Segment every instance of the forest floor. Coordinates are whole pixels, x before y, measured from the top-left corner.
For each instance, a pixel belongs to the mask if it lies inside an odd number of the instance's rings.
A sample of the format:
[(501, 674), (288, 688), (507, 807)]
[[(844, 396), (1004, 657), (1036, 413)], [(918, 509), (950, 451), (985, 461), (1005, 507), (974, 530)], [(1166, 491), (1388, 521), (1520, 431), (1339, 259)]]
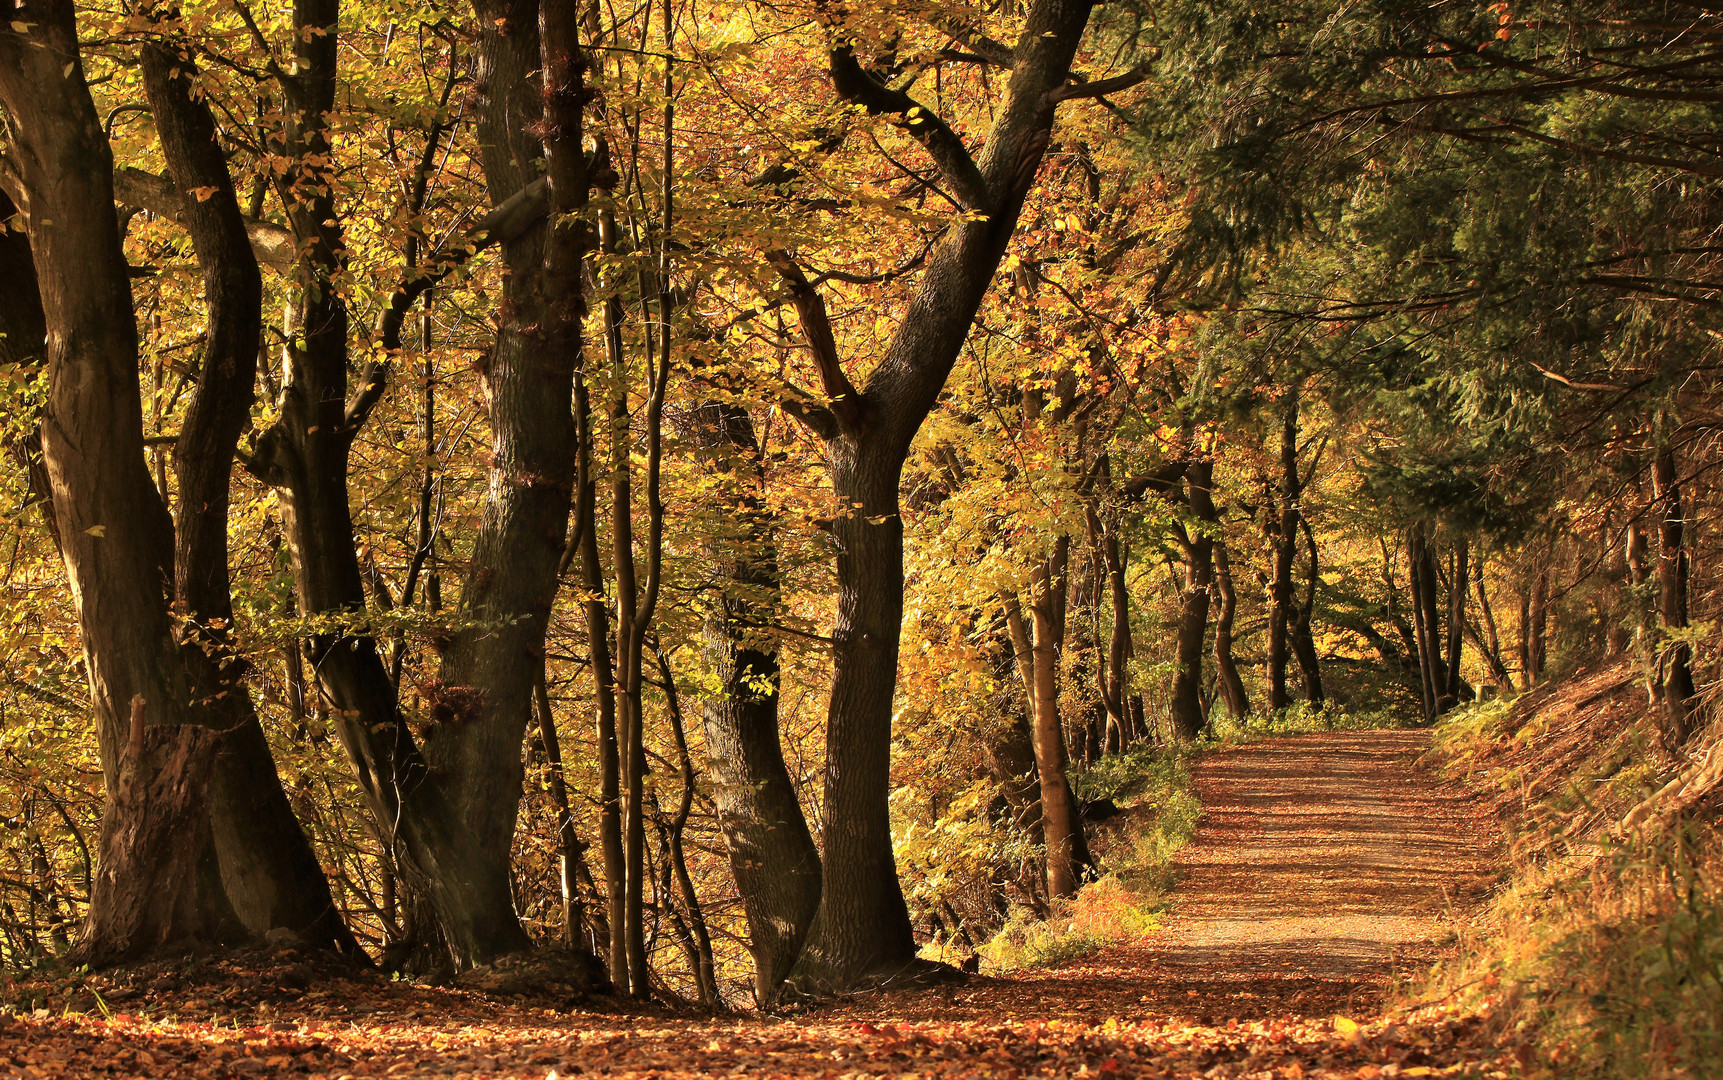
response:
[(914, 992), (866, 995), (785, 1017), (692, 1018), (592, 1001), (570, 1012), (350, 975), (336, 982), (287, 952), (213, 960), (190, 973), (169, 968), (126, 989), (114, 984), (97, 1010), (0, 1017), (0, 1072), (35, 1077), (443, 1076), (485, 1078), (742, 1076), (1001, 1076), (1217, 1077), (1274, 1079), (1513, 1075), (1517, 1062), (1495, 1045), (1488, 1020), (1445, 1003), (1410, 1001), (1422, 971), (1441, 954), (1452, 923), (1477, 903), (1497, 879), (1493, 824), (1476, 800), (1414, 765), (1428, 732), (1381, 729), (1271, 739), (1204, 754), (1194, 773), (1204, 814), (1194, 841), (1181, 852), (1170, 914), (1154, 934), (1047, 969)]

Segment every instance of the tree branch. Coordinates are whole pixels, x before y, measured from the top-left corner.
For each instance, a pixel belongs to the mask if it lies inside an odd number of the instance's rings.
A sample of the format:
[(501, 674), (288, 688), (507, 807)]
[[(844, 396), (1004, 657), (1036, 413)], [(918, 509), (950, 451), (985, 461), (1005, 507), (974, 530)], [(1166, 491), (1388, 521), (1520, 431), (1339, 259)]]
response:
[(1053, 103), (1082, 98), (1097, 98), (1126, 89), (1141, 83), (1147, 78), (1149, 68), (1146, 63), (1117, 76), (1091, 82), (1084, 81), (1073, 73), (1072, 80), (1048, 92), (1047, 99)]
[(782, 249), (775, 248), (766, 252), (767, 261), (776, 269), (785, 282), (798, 315), (805, 339), (814, 358), (825, 395), (830, 401), (829, 409), (840, 429), (854, 430), (863, 418), (861, 396), (842, 368), (825, 304), (820, 294), (809, 281), (799, 265)]
[(872, 115), (896, 115), (895, 123), (923, 145), (938, 166), (953, 195), (965, 209), (990, 212), (991, 201), (986, 183), (975, 161), (955, 131), (941, 118), (904, 92), (882, 85), (864, 70), (855, 57), (851, 45), (845, 44), (834, 47), (830, 53), (829, 70), (833, 85), (841, 97), (864, 108)]
[[(185, 203), (171, 179), (125, 165), (115, 170), (114, 187), (117, 200), (130, 205), (138, 206), (184, 225)], [(290, 272), (297, 252), (292, 232), (283, 226), (250, 218), (244, 218), (245, 228), (254, 253), (260, 263), (282, 273)]]

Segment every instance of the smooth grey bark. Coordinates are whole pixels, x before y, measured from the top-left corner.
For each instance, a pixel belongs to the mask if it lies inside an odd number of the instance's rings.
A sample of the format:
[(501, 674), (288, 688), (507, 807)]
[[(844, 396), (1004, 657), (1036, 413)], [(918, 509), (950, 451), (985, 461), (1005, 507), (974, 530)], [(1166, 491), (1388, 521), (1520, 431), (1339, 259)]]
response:
[(129, 276), (114, 208), (112, 157), (83, 74), (74, 7), (66, 0), (37, 0), (0, 9), (12, 29), (0, 35), (0, 105), (5, 112), (16, 186), (6, 194), (26, 212), (29, 247), (43, 315), (48, 388), (41, 424), (42, 457), (84, 650), (107, 788), (89, 911), (77, 948), (77, 959), (95, 965), (117, 962), (185, 938), (222, 939), (239, 931), (207, 859), (209, 839), (207, 796), (216, 740), (205, 711), (198, 708), (190, 652), (175, 641), (168, 606), (173, 564), (173, 525), (145, 463), (138, 380), (139, 354)]

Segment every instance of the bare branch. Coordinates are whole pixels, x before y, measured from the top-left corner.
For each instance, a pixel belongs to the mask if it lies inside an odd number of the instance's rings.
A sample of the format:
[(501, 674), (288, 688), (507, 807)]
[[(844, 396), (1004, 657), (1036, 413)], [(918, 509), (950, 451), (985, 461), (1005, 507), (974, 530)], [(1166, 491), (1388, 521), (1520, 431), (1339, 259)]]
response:
[[(145, 209), (174, 221), (184, 223), (185, 201), (170, 179), (126, 165), (117, 169), (113, 180), (117, 201)], [(269, 222), (246, 218), (245, 227), (253, 252), (260, 263), (282, 273), (290, 272), (297, 253), (296, 244), (290, 229)]]
[(1053, 103), (1082, 98), (1097, 98), (1138, 85), (1146, 79), (1149, 69), (1146, 63), (1120, 75), (1092, 82), (1083, 81), (1073, 73), (1072, 80), (1048, 92), (1047, 99)]
[(987, 186), (975, 161), (957, 133), (941, 118), (904, 92), (884, 86), (867, 73), (856, 59), (851, 45), (836, 46), (830, 53), (830, 73), (834, 88), (846, 100), (861, 106), (874, 115), (893, 115), (900, 118), (894, 121), (925, 147), (939, 168), (954, 196), (965, 209), (988, 212), (992, 202)]
[(842, 368), (824, 299), (809, 281), (799, 265), (783, 250), (775, 248), (766, 253), (767, 260), (785, 281), (820, 376), (823, 390), (830, 403), (830, 410), (841, 428), (854, 429), (862, 419), (862, 401), (859, 393)]

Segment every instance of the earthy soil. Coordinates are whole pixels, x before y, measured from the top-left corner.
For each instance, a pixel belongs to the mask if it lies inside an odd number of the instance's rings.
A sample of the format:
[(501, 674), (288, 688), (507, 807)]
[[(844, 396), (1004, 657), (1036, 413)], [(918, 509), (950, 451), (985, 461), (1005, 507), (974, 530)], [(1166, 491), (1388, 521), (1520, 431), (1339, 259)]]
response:
[(1479, 1020), (1440, 1003), (1394, 1008), (1395, 985), (1437, 956), (1449, 922), (1477, 901), (1493, 880), (1493, 833), (1479, 821), (1478, 805), (1415, 767), (1426, 733), (1375, 730), (1270, 740), (1205, 755), (1195, 774), (1205, 812), (1197, 837), (1182, 855), (1173, 909), (1162, 931), (1049, 970), (915, 992), (866, 995), (784, 1018), (694, 1018), (627, 1012), (614, 1003), (590, 1002), (572, 1009), (529, 1007), (458, 992), (396, 986), (371, 978), (310, 978), (297, 958), (237, 965), (221, 982), (218, 963), (199, 977), (107, 1007), (118, 1015), (37, 1015), (0, 1023), (0, 1072), (36, 1077), (131, 1076), (347, 1076), (568, 1077), (991, 1075), (1303, 1078), (1508, 1075)]

